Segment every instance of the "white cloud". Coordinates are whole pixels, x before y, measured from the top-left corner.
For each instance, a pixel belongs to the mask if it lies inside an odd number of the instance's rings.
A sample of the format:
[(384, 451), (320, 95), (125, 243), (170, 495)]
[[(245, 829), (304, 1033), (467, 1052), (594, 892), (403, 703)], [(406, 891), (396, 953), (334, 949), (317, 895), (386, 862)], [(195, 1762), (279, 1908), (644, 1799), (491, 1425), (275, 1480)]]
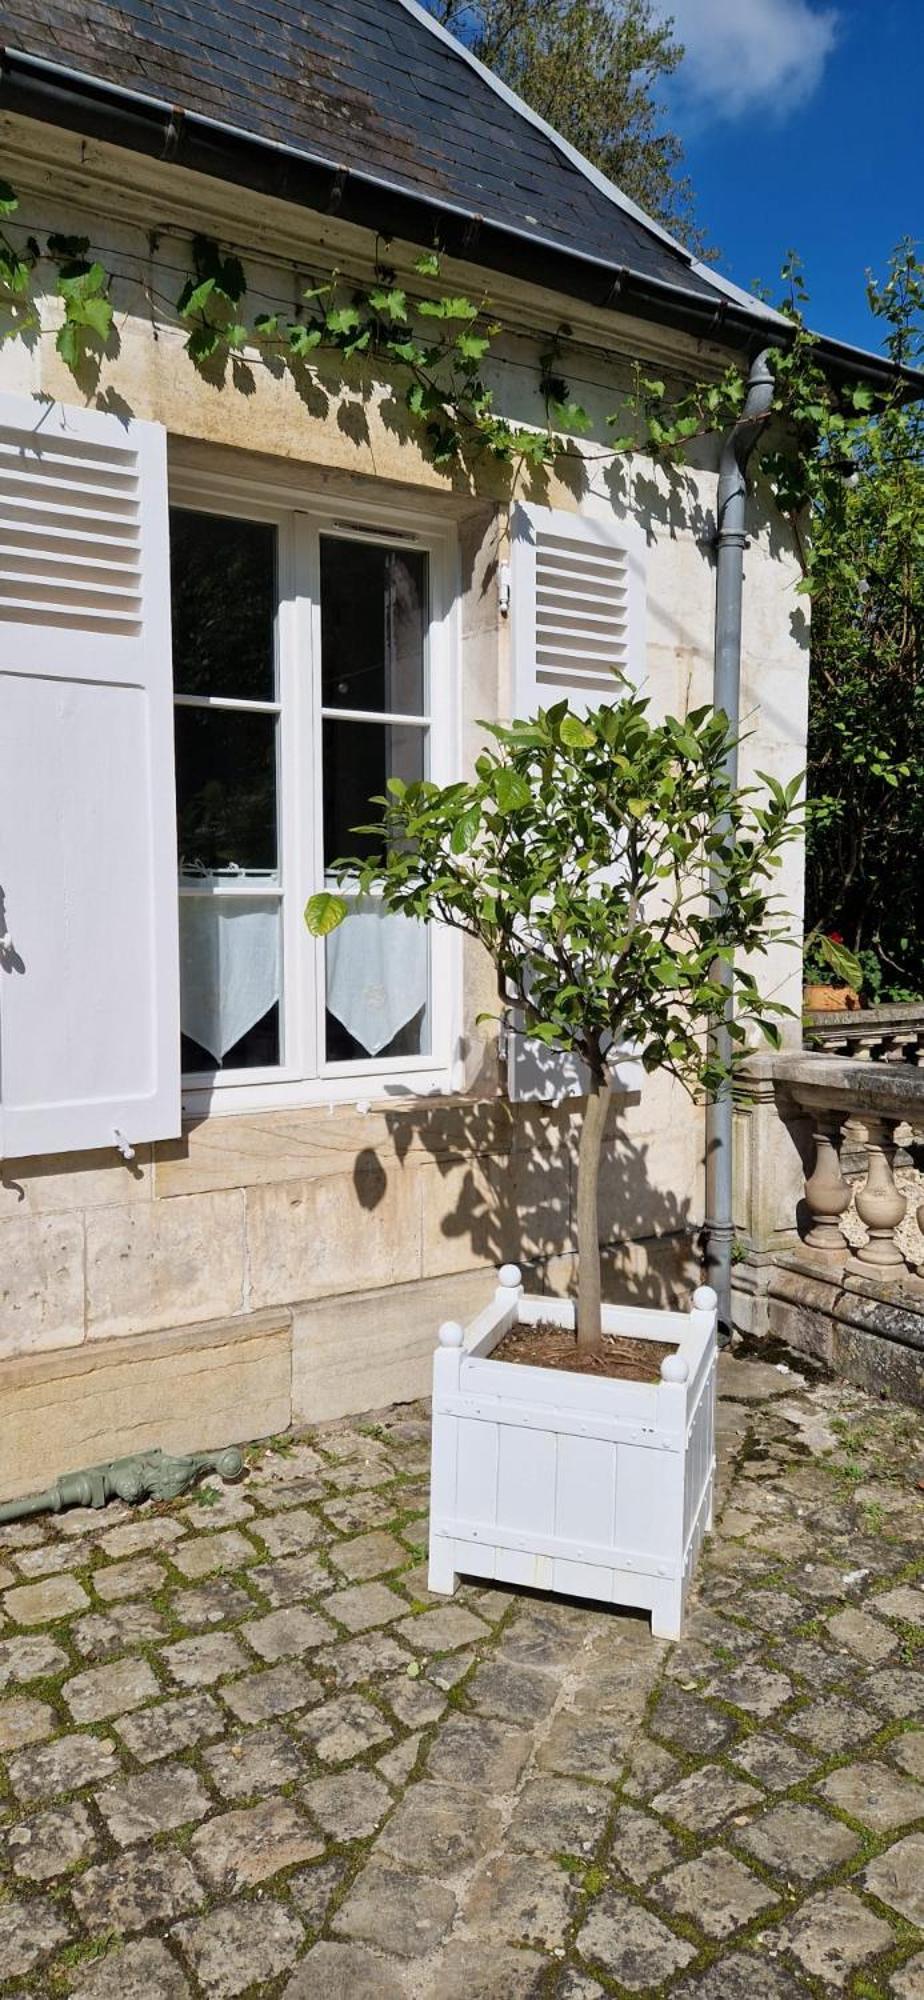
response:
[(658, 12), (673, 17), (676, 36), (687, 51), (676, 80), (677, 91), (693, 108), (715, 117), (737, 118), (753, 110), (781, 118), (805, 102), (816, 90), (838, 34), (838, 15), (834, 7), (809, 4), (809, 0), (658, 0)]

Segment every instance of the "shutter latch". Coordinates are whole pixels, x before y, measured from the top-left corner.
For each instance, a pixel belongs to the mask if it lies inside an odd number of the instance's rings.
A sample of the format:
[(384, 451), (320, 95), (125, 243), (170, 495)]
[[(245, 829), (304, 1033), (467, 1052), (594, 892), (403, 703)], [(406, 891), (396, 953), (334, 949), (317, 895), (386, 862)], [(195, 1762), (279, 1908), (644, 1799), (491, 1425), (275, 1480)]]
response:
[(113, 1139), (117, 1151), (126, 1162), (132, 1161), (135, 1157), (135, 1150), (126, 1138), (123, 1132), (118, 1128), (113, 1128)]

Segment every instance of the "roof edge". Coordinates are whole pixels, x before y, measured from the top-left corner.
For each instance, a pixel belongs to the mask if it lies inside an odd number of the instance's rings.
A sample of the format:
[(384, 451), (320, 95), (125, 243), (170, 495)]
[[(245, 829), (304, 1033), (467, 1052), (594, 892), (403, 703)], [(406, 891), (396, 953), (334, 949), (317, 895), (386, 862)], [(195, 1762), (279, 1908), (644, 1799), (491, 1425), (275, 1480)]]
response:
[[(11, 111), (235, 185), (407, 242), (431, 246), (436, 236), (444, 253), (535, 285), (535, 251), (543, 252), (543, 282), (548, 289), (606, 310), (618, 311), (754, 357), (761, 347), (791, 343), (794, 323), (782, 315), (755, 314), (748, 294), (708, 297), (546, 239), (539, 233), (491, 222), (458, 204), (416, 192), (365, 170), (354, 169), (173, 105), (161, 99), (16, 49), (0, 47), (0, 101)], [(817, 335), (819, 358), (836, 383), (861, 380), (883, 390), (903, 379), (911, 396), (924, 397), (924, 370), (897, 370), (887, 358)]]
[(483, 63), (417, 0), (399, 0), (404, 9), (478, 74), (504, 102), (553, 143), (558, 150), (598, 192), (683, 258), (689, 269), (731, 300), (750, 311), (754, 316), (778, 327), (788, 325), (785, 316), (699, 259), (663, 225), (650, 216)]

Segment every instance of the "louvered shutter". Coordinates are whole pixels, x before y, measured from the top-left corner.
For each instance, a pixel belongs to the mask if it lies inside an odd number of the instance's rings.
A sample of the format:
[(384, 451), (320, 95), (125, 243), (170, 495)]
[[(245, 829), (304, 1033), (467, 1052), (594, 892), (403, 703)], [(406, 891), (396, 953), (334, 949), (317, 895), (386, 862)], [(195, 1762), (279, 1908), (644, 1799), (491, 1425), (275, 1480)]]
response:
[[(627, 693), (626, 682), (638, 686), (644, 675), (645, 576), (643, 538), (635, 525), (616, 519), (547, 509), (523, 503), (514, 507), (512, 521), (511, 603), (513, 664), (512, 713), (523, 719), (564, 699), (577, 715)], [(586, 1070), (575, 1057), (550, 1050), (524, 1033), (522, 1012), (511, 1007), (506, 1022), (507, 1082), (510, 1099), (555, 1101), (586, 1094)], [(640, 1088), (641, 1068), (629, 1052), (611, 1062), (615, 1085), (622, 1092)]]
[(512, 566), (513, 710), (524, 717), (565, 698), (577, 715), (625, 692), (627, 681), (637, 686), (644, 676), (644, 541), (637, 527), (612, 515), (599, 518), (518, 503), (512, 518)]
[(0, 400), (0, 892), (0, 1150), (5, 1158), (126, 1144), (177, 1135), (180, 1127), (177, 905), (165, 434), (160, 426), (4, 395)]

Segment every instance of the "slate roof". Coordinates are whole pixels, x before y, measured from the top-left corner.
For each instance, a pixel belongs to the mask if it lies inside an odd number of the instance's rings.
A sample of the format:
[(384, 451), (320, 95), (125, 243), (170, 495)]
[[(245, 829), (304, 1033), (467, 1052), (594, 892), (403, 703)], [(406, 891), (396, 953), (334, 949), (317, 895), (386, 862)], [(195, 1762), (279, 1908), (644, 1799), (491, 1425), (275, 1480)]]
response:
[[(550, 289), (757, 351), (768, 342), (788, 342), (792, 328), (779, 314), (692, 257), (486, 71), (413, 0), (0, 0), (0, 106), (354, 221), (384, 236), (433, 244), (478, 264), (530, 279)], [(820, 337), (818, 354), (833, 380), (864, 380), (885, 388), (895, 380), (887, 359)], [(924, 394), (924, 372), (902, 369), (911, 394)]]
[(723, 288), (695, 269), (685, 252), (614, 202), (547, 132), (493, 86), (452, 42), (441, 37), (398, 0), (181, 0), (0, 0), (0, 39), (6, 47), (36, 55), (332, 164), (382, 177), (390, 184), (561, 247), (719, 302)]

